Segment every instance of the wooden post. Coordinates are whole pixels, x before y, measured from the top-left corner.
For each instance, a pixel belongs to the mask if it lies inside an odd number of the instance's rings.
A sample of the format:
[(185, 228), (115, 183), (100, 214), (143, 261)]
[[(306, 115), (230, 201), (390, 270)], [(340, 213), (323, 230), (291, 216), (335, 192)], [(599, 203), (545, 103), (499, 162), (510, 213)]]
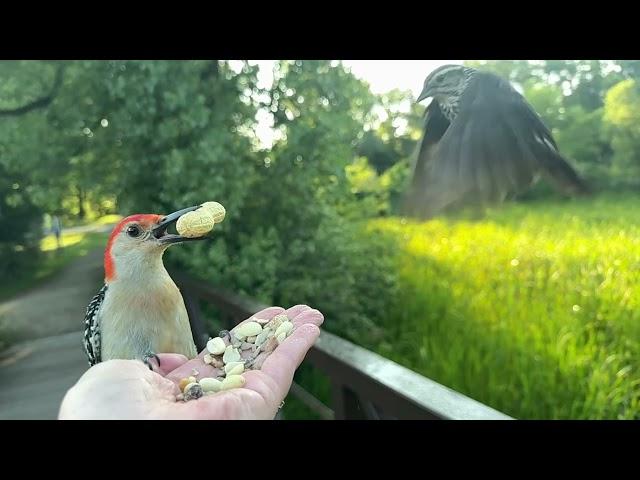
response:
[(347, 420), (366, 419), (366, 417), (360, 406), (357, 396), (343, 384), (338, 382), (332, 382), (332, 405), (335, 420)]

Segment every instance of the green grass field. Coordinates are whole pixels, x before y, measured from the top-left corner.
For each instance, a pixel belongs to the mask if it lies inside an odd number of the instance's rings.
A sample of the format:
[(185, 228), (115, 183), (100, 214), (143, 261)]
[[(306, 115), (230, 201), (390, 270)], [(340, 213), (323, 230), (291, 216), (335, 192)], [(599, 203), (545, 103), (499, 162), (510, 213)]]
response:
[[(483, 220), (439, 219), (419, 224), (396, 219), (377, 220), (369, 226), (375, 233), (390, 235), (397, 241), (402, 288), (392, 316), (380, 320), (387, 333), (385, 342), (375, 346), (375, 351), (430, 378), (519, 419), (640, 419), (640, 196), (620, 195), (577, 201), (543, 201), (506, 205), (490, 212)], [(297, 374), (300, 383), (324, 401), (330, 400), (328, 380), (307, 367)], [(288, 418), (310, 418), (308, 410), (292, 397), (284, 410)]]
[(371, 228), (396, 237), (401, 253), (402, 298), (398, 299), (397, 314), (384, 320), (389, 341), (377, 347), (378, 352), (433, 379), (517, 418), (538, 419), (640, 419), (640, 196), (603, 197), (579, 201), (513, 204), (491, 212), (482, 221), (436, 220), (420, 224), (393, 219), (375, 222)]

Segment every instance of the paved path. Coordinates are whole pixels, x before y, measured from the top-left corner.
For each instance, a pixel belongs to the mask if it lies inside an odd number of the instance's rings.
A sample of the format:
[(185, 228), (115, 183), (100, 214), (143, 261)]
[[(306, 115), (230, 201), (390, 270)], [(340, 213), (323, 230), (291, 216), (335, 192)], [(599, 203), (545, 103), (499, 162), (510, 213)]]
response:
[(60, 404), (66, 392), (89, 367), (81, 347), (82, 332), (78, 331), (57, 336), (43, 338), (23, 343), (11, 349), (11, 355), (0, 360), (0, 419), (23, 420), (56, 420)]
[[(60, 272), (40, 286), (8, 301), (0, 302), (0, 328), (8, 329), (20, 338), (29, 340), (15, 345), (0, 355), (0, 419), (56, 419), (60, 402), (68, 388), (74, 384), (88, 366), (82, 347), (82, 330), (86, 306), (102, 285), (103, 279), (103, 249), (97, 249), (75, 260)], [(110, 226), (88, 229), (93, 231), (110, 230)]]
[(81, 330), (87, 304), (103, 285), (103, 249), (97, 249), (75, 260), (42, 285), (8, 301), (0, 303), (0, 329), (11, 332), (20, 339), (33, 339)]

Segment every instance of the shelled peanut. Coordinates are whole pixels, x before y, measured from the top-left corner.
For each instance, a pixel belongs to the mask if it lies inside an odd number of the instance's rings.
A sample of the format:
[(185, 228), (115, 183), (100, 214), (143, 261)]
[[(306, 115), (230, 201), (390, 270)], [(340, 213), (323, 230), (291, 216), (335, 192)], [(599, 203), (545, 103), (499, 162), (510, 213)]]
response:
[(186, 213), (179, 218), (176, 224), (176, 228), (179, 234), (188, 238), (194, 238), (204, 236), (213, 229), (215, 224), (220, 223), (224, 220), (226, 213), (225, 208), (220, 204), (216, 202), (205, 202), (196, 210)]

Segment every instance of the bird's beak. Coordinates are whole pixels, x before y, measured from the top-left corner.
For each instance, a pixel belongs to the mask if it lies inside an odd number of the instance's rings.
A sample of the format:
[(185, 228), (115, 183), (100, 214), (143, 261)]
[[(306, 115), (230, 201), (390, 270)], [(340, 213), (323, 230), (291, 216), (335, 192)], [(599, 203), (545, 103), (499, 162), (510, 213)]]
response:
[(424, 88), (418, 97), (416, 101), (416, 103), (418, 103), (432, 96), (432, 95), (428, 88)]
[(197, 205), (176, 211), (162, 218), (152, 229), (152, 235), (158, 240), (161, 245), (169, 245), (189, 241), (204, 240), (209, 237), (202, 237), (190, 238), (175, 234), (168, 234), (167, 231), (168, 227), (176, 222), (183, 215), (187, 213), (198, 209), (201, 205)]

